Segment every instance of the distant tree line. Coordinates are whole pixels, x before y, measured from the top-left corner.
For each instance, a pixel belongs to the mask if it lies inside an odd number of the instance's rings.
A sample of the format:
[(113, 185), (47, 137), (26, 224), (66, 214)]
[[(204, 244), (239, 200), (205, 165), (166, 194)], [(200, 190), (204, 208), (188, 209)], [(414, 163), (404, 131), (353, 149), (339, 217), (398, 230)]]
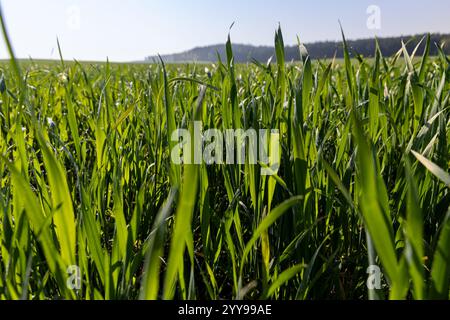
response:
[[(167, 55), (162, 56), (163, 60), (170, 63), (177, 62), (188, 62), (192, 61), (207, 62), (212, 62), (217, 61), (219, 55), (224, 60), (226, 55), (224, 44), (195, 48), (185, 52)], [(274, 48), (269, 46), (257, 46), (238, 44), (233, 44), (233, 51), (235, 62), (241, 63), (248, 62), (254, 59), (260, 62), (266, 62), (272, 57), (274, 62), (276, 60)], [(402, 41), (407, 45), (408, 51), (412, 51), (425, 35), (383, 38), (378, 39), (379, 46), (381, 51), (384, 56), (392, 56), (402, 48)], [(310, 56), (314, 59), (327, 59), (335, 57), (338, 58), (343, 58), (342, 42), (325, 41), (327, 42), (318, 42), (305, 45)], [(375, 39), (363, 39), (359, 40), (347, 40), (352, 55), (358, 54), (367, 57), (371, 57), (375, 54), (376, 44)], [(430, 34), (431, 39), (430, 54), (437, 55), (438, 51), (437, 47), (444, 43), (444, 51), (447, 55), (450, 54), (450, 34)], [(298, 46), (286, 46), (285, 51), (286, 61), (296, 61), (300, 60), (300, 55)], [(417, 51), (418, 56), (422, 54), (425, 48), (425, 39)], [(156, 56), (146, 57), (146, 61), (157, 61)]]

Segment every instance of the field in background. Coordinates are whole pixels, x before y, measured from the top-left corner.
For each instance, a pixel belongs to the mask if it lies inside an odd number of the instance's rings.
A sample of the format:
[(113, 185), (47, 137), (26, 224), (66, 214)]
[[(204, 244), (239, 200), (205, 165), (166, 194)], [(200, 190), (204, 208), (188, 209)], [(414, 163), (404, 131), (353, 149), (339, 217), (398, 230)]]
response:
[[(231, 43), (227, 43), (227, 56), (213, 65), (111, 64), (64, 62), (39, 62), (1, 63), (0, 92), (0, 299), (301, 299), (449, 299), (450, 272), (450, 160), (449, 59), (442, 53), (435, 58), (428, 57), (429, 40), (421, 43), (426, 53), (419, 58), (405, 48), (392, 57), (383, 57), (378, 49), (373, 60), (351, 59), (344, 39), (344, 61), (311, 61), (304, 49), (302, 64), (285, 64), (283, 38), (279, 29), (275, 42), (277, 64), (234, 65)], [(281, 134), (280, 170), (276, 176), (260, 176), (261, 165), (175, 165), (169, 156), (174, 144), (169, 137), (176, 128), (192, 128), (192, 120), (201, 121), (204, 129), (279, 129)]]

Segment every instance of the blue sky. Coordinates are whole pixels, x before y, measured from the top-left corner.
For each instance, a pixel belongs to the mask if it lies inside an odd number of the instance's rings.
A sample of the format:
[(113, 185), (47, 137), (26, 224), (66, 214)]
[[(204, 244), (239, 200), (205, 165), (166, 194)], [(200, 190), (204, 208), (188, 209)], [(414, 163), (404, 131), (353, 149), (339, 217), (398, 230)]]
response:
[[(306, 0), (283, 0), (277, 1), (251, 0), (58, 0), (0, 0), (17, 57), (57, 58), (56, 41), (58, 36), (65, 59), (94, 60), (105, 60), (107, 56), (113, 61), (141, 60), (146, 56), (158, 53), (164, 54), (182, 51), (193, 47), (225, 42), (230, 24), (236, 21), (231, 33), (233, 42), (260, 45), (272, 45), (275, 28), (281, 23), (286, 44), (294, 44), (298, 34), (303, 42), (340, 39), (338, 19), (342, 22), (347, 37), (352, 39), (374, 36), (406, 35), (425, 32), (450, 32), (450, 0), (419, 1), (413, 0)], [(381, 28), (375, 30), (367, 28), (367, 21), (370, 16), (366, 11), (370, 5), (377, 5), (380, 9)], [(0, 58), (7, 58), (2, 38), (0, 46)]]

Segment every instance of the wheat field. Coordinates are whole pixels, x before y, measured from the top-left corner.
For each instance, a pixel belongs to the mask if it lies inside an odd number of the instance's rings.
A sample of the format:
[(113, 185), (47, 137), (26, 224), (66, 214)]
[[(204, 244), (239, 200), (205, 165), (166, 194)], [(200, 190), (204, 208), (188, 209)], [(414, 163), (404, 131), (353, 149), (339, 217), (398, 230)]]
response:
[[(281, 28), (275, 34), (276, 63), (234, 64), (230, 37), (227, 43), (227, 54), (212, 64), (136, 64), (82, 63), (62, 59), (58, 62), (16, 60), (2, 19), (3, 32), (12, 60), (0, 63), (0, 299), (275, 299), (279, 300), (346, 299), (449, 299), (450, 284), (450, 109), (450, 59), (441, 51), (437, 57), (429, 57), (430, 39), (422, 38), (423, 57), (405, 45), (395, 56), (384, 57), (378, 48), (371, 59), (355, 55), (343, 36), (344, 60), (311, 60), (306, 49), (299, 43), (300, 63), (286, 63)], [(170, 136), (178, 127), (193, 131), (193, 121), (200, 122), (204, 129), (277, 129), (280, 148), (277, 173), (262, 175), (263, 162), (233, 164), (175, 164), (170, 157), (175, 143)]]

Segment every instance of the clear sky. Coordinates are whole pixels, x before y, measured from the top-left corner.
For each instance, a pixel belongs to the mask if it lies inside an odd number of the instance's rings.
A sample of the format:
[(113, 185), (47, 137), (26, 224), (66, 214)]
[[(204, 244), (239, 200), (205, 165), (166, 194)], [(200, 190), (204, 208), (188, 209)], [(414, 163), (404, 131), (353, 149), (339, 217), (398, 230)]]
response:
[[(65, 59), (94, 60), (105, 60), (107, 55), (111, 61), (124, 61), (141, 60), (146, 56), (158, 53), (164, 54), (182, 51), (198, 46), (222, 43), (226, 40), (230, 23), (236, 21), (231, 33), (233, 42), (260, 45), (272, 45), (275, 28), (280, 21), (286, 44), (296, 44), (296, 34), (305, 42), (340, 39), (338, 20), (342, 22), (347, 37), (352, 39), (374, 36), (406, 35), (425, 32), (450, 32), (450, 0), (340, 0), (274, 0), (270, 1), (262, 0), (0, 0), (16, 55), (22, 58), (58, 58), (55, 38), (59, 37)], [(0, 49), (0, 59), (8, 56), (1, 38)], [(368, 15), (367, 10), (372, 4), (380, 8), (379, 16), (374, 10)], [(372, 17), (372, 25), (380, 28), (368, 28), (367, 22)], [(373, 24), (373, 20), (381, 23)]]

